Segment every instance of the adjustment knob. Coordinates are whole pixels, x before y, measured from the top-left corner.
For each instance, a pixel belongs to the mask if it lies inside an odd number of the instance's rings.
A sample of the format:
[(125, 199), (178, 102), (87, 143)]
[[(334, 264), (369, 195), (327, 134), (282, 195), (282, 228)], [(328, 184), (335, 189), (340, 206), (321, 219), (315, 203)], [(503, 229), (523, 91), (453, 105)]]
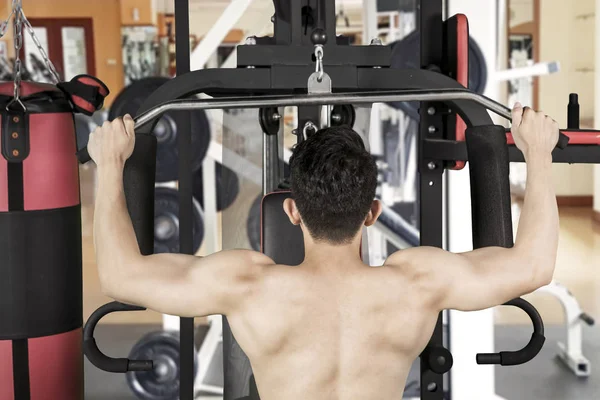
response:
[(316, 28), (318, 29), (313, 30), (311, 36), (311, 40), (314, 45), (322, 45), (326, 44), (327, 40), (327, 36), (326, 31), (320, 28)]

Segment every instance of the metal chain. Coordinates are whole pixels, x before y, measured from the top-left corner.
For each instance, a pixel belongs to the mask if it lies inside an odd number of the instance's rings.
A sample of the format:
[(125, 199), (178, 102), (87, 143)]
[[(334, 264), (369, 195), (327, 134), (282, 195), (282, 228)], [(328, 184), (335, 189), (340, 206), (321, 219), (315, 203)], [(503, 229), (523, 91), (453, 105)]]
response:
[(60, 83), (60, 77), (55, 67), (49, 58), (45, 50), (41, 44), (37, 36), (34, 32), (34, 30), (31, 24), (26, 17), (22, 9), (21, 8), (21, 12), (22, 20), (24, 25), (27, 29), (34, 43), (38, 49), (47, 68), (49, 70), (54, 84)]
[(324, 54), (322, 45), (315, 45), (315, 49), (314, 53), (316, 60), (316, 68), (315, 72), (318, 73), (317, 81), (322, 82), (324, 75), (323, 58)]
[(21, 66), (20, 53), (23, 45), (22, 26), (21, 0), (13, 0), (13, 9), (11, 15), (14, 15), (14, 38), (15, 58), (13, 75), (14, 73), (14, 95), (12, 101), (6, 106), (7, 111), (14, 102), (18, 103), (26, 112), (26, 108), (20, 99), (21, 79)]
[(7, 18), (7, 19), (1, 22), (0, 25), (0, 38), (2, 38), (6, 33), (10, 24), (11, 18), (12, 18), (14, 14), (14, 9)]

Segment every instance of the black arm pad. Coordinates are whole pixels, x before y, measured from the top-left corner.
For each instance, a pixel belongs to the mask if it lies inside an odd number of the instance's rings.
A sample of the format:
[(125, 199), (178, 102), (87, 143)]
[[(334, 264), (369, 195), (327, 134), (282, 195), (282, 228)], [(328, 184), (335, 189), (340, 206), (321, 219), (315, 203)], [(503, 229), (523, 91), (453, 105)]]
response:
[(490, 246), (496, 246), (509, 248), (513, 246), (513, 239), (509, 174), (509, 165), (508, 148), (506, 140), (505, 128), (497, 125), (469, 127), (466, 131), (466, 140), (470, 173), (473, 243), (475, 249)]
[(130, 215), (142, 255), (149, 255), (153, 253), (154, 245), (154, 204), (156, 165), (157, 139), (154, 135), (137, 134), (134, 152), (125, 165), (124, 174), (124, 188), (128, 210)]

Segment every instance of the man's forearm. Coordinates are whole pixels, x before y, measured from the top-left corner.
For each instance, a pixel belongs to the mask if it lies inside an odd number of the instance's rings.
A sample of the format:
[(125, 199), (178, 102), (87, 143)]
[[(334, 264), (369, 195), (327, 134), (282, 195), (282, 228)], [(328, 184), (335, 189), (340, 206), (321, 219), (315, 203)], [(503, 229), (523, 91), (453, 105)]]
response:
[(135, 234), (127, 208), (123, 188), (123, 166), (118, 164), (98, 166), (98, 183), (94, 221), (94, 240), (100, 279), (104, 290), (110, 292), (117, 290), (116, 285), (127, 280), (137, 265), (137, 259), (141, 257)]
[(550, 154), (534, 155), (527, 156), (527, 182), (524, 202), (521, 214), (515, 247), (533, 263), (535, 281), (548, 282), (553, 274), (557, 252), (559, 223), (557, 204), (552, 179), (552, 160)]

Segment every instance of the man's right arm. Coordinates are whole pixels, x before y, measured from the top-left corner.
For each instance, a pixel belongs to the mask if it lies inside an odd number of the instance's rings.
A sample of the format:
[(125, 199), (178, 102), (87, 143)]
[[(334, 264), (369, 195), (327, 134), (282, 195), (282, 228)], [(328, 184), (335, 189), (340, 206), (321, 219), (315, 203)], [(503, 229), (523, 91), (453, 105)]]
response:
[(513, 114), (513, 131), (519, 148), (523, 151), (527, 164), (527, 186), (514, 248), (487, 247), (460, 254), (450, 253), (437, 248), (420, 247), (401, 251), (390, 257), (389, 264), (403, 265), (399, 271), (417, 284), (417, 288), (431, 301), (430, 305), (437, 309), (452, 309), (471, 311), (489, 308), (531, 292), (551, 282), (554, 270), (558, 243), (558, 211), (552, 180), (552, 163), (551, 152), (558, 140), (558, 125), (554, 121), (540, 113), (527, 109), (523, 112), (516, 108)]

